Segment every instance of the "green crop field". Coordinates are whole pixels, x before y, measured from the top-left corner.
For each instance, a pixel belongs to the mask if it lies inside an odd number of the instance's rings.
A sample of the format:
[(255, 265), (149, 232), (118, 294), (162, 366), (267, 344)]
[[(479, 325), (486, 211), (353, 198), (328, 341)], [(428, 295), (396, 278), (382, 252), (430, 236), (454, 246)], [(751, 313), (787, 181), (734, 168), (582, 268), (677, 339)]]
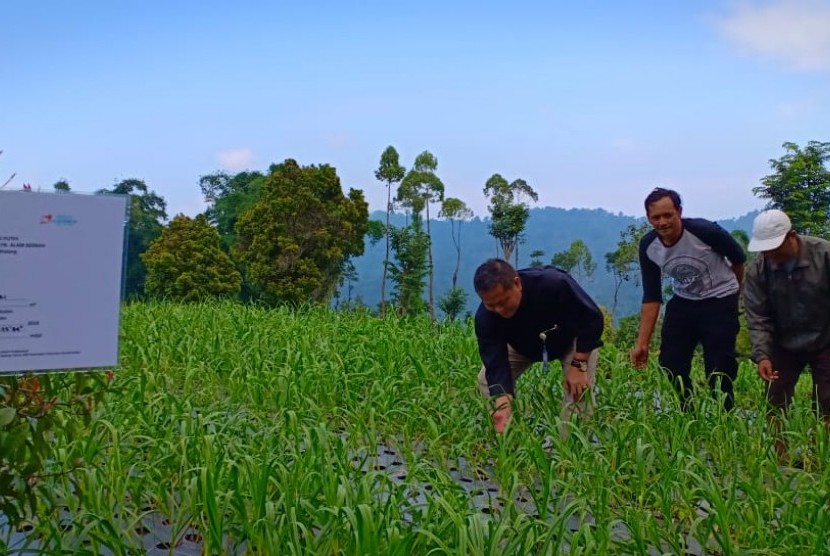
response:
[(25, 554), (418, 554), (828, 554), (830, 441), (809, 409), (809, 382), (806, 376), (785, 428), (791, 451), (804, 463), (800, 468), (778, 464), (765, 421), (762, 386), (751, 363), (743, 363), (736, 389), (737, 411), (728, 415), (704, 391), (693, 413), (682, 414), (657, 366), (639, 372), (629, 366), (626, 352), (609, 345), (601, 349), (595, 417), (576, 423), (566, 440), (559, 437), (561, 381), (558, 362), (549, 376), (536, 366), (519, 381), (516, 415), (504, 437), (495, 436), (475, 382), (480, 363), (471, 324), (435, 324), (426, 319), (398, 319), (320, 309), (270, 310), (230, 303), (184, 306), (169, 304), (130, 304), (123, 309), (120, 368), (86, 435), (69, 442), (56, 435), (51, 466), (56, 472), (42, 479), (59, 503), (20, 529), (4, 531), (5, 552)]

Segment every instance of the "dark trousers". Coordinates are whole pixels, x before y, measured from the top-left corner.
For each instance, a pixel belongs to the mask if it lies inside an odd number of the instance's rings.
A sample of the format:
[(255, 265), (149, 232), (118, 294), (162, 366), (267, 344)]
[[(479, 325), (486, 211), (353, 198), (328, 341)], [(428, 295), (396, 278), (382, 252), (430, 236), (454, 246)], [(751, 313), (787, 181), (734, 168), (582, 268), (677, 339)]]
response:
[(778, 371), (778, 379), (767, 383), (767, 397), (772, 406), (785, 410), (791, 402), (799, 378), (806, 366), (810, 367), (813, 380), (812, 398), (813, 408), (822, 416), (826, 418), (830, 417), (830, 347), (816, 352), (795, 353), (776, 347), (771, 355), (771, 360), (774, 370)]
[(730, 411), (734, 405), (733, 381), (737, 378), (738, 366), (735, 347), (739, 327), (738, 314), (738, 294), (725, 297), (693, 301), (674, 296), (667, 304), (664, 317), (659, 362), (667, 371), (672, 382), (681, 394), (685, 408), (688, 402), (692, 386), (690, 378), (692, 357), (699, 342), (703, 348), (705, 373), (712, 390), (720, 379), (721, 391), (725, 394), (724, 407)]

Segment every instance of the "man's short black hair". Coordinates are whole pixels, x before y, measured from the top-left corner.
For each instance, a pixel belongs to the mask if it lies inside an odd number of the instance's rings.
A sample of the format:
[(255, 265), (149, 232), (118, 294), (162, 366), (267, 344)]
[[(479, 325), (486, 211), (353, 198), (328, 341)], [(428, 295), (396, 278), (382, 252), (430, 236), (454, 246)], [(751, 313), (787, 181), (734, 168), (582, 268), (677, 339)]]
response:
[(516, 270), (505, 260), (498, 258), (491, 258), (479, 266), (475, 272), (474, 279), (474, 286), (476, 293), (481, 294), (490, 291), (497, 286), (501, 285), (506, 289), (510, 289), (517, 274)]
[(680, 196), (676, 191), (660, 187), (656, 187), (646, 198), (644, 204), (646, 214), (648, 214), (649, 205), (656, 202), (665, 197), (669, 197), (671, 199), (676, 210), (681, 210), (682, 204)]

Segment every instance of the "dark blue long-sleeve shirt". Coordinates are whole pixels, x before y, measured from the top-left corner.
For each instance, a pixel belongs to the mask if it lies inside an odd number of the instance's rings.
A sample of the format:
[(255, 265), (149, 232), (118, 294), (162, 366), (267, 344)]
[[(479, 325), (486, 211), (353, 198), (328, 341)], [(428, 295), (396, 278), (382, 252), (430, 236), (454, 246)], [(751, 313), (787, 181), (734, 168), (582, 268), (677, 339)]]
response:
[(542, 361), (542, 344), (540, 333), (545, 332), (549, 359), (559, 359), (569, 351), (576, 339), (576, 352), (589, 352), (602, 345), (603, 316), (597, 305), (570, 275), (558, 268), (547, 266), (518, 270), (522, 286), (522, 296), (518, 310), (511, 318), (504, 318), (480, 305), (475, 316), (475, 327), (481, 358), (486, 370), (486, 376), (491, 395), (514, 394), (514, 386), (508, 358), (507, 345), (533, 361)]

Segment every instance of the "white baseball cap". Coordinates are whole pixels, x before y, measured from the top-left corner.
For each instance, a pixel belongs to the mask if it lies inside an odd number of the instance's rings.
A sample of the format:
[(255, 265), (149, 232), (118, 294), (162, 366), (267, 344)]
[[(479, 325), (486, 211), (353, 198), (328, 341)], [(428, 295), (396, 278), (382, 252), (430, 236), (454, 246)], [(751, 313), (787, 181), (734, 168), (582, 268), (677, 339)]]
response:
[(760, 213), (754, 220), (752, 232), (752, 237), (748, 245), (748, 250), (754, 252), (768, 251), (778, 248), (783, 242), (788, 232), (793, 228), (790, 219), (783, 211), (776, 209), (772, 209)]

